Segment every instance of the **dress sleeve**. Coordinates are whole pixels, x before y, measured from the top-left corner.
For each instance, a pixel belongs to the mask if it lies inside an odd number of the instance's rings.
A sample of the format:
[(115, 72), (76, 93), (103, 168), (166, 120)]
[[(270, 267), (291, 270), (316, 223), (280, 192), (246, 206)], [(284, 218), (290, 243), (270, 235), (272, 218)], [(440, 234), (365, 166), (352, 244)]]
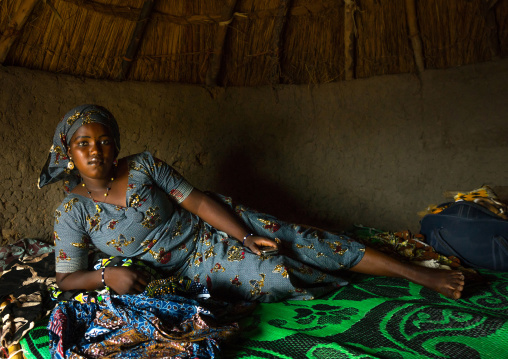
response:
[(87, 269), (88, 265), (88, 251), (91, 246), (90, 238), (85, 229), (79, 210), (76, 205), (79, 199), (74, 197), (67, 197), (55, 212), (54, 232), (56, 273), (71, 273), (80, 270)]
[(167, 193), (178, 203), (180, 203), (184, 201), (194, 188), (188, 181), (173, 168), (165, 162), (154, 157), (148, 152), (142, 152), (140, 163), (147, 173), (153, 180), (155, 184)]

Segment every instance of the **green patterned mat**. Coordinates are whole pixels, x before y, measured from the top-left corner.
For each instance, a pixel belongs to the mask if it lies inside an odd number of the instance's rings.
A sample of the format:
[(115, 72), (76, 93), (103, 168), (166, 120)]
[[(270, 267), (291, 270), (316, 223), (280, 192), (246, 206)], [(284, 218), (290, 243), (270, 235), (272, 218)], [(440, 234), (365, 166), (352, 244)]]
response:
[(438, 358), (490, 358), (495, 359), (508, 358), (508, 273), (481, 271), (490, 280), (490, 284), (468, 288), (463, 299), (456, 301), (447, 299), (429, 290), (401, 279), (364, 277), (356, 277), (353, 284), (347, 286), (325, 299), (305, 302), (295, 301), (259, 305), (251, 316), (242, 322), (244, 329), (241, 338), (224, 346), (226, 358), (356, 358), (398, 358), (405, 359)]
[[(260, 304), (252, 314), (242, 322), (242, 335), (233, 342), (222, 345), (224, 358), (282, 358), (287, 359), (310, 358), (353, 358), (357, 359), (380, 358), (420, 359), (424, 358), (499, 359), (508, 357), (508, 273), (481, 271), (490, 280), (490, 284), (468, 288), (463, 299), (456, 301), (450, 300), (422, 287), (400, 279), (377, 277), (356, 276), (351, 284), (324, 299), (309, 301), (288, 301), (280, 303)], [(46, 322), (40, 321), (21, 342), (27, 359), (49, 358)]]
[(49, 339), (47, 327), (49, 317), (35, 323), (34, 326), (28, 333), (20, 342), (20, 344), (23, 350), (23, 353), (26, 359), (50, 359), (51, 357), (49, 350)]

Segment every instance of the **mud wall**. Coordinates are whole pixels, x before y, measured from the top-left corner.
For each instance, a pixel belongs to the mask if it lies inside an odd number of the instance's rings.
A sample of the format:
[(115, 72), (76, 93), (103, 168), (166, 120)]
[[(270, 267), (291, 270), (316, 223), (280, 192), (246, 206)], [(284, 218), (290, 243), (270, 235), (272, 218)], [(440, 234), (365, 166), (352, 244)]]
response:
[(471, 190), (483, 184), (490, 184), (504, 195), (508, 188), (508, 60), (502, 61), (439, 71), (426, 71), (420, 78), (412, 74), (390, 76), (313, 86), (290, 86), (250, 88), (233, 88), (209, 90), (202, 87), (172, 84), (98, 81), (11, 67), (0, 68), (0, 137), (2, 146), (0, 178), (0, 224), (3, 243), (23, 236), (50, 240), (54, 210), (63, 197), (63, 189), (57, 184), (38, 190), (37, 179), (48, 153), (54, 128), (63, 114), (78, 104), (97, 103), (109, 108), (118, 119), (122, 136), (122, 155), (148, 150), (170, 163), (198, 188), (227, 194), (250, 206), (276, 215), (283, 219), (337, 229), (347, 228), (355, 223), (391, 230), (411, 229), (418, 232), (418, 212), (428, 205), (445, 201), (442, 192), (449, 190)]

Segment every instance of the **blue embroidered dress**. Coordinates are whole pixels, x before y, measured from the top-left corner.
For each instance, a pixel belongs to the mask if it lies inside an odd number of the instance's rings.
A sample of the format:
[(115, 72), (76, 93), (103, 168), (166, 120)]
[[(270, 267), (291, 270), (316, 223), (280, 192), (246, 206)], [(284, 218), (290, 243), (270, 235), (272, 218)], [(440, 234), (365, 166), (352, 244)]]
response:
[(348, 237), (327, 232), (311, 227), (285, 223), (270, 215), (259, 213), (240, 205), (233, 205), (230, 198), (220, 197), (223, 202), (230, 207), (253, 233), (277, 240), (281, 249), (281, 255), (263, 257), (254, 254), (235, 239), (218, 230), (178, 205), (189, 195), (193, 188), (180, 174), (167, 164), (146, 152), (128, 157), (129, 177), (125, 208), (105, 203), (96, 204), (90, 198), (71, 193), (65, 198), (55, 213), (54, 235), (55, 239), (56, 273), (68, 273), (88, 268), (88, 250), (94, 247), (111, 256), (135, 257), (166, 269), (177, 275), (186, 276), (207, 286), (210, 292), (237, 298), (267, 302), (289, 299), (310, 299), (348, 283), (342, 277), (340, 271), (356, 265), (364, 255), (364, 246)]

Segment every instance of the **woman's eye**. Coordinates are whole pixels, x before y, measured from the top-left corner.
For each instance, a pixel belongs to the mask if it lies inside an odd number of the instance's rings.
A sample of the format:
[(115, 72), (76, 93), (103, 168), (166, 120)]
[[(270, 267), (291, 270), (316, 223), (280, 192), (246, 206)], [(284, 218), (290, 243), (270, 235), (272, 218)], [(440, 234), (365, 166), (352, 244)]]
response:
[(103, 145), (109, 145), (110, 144), (110, 140), (108, 139), (106, 140), (102, 140), (101, 143)]
[(86, 141), (80, 141), (82, 142), (78, 142), (78, 146), (84, 146), (88, 145), (88, 142)]

